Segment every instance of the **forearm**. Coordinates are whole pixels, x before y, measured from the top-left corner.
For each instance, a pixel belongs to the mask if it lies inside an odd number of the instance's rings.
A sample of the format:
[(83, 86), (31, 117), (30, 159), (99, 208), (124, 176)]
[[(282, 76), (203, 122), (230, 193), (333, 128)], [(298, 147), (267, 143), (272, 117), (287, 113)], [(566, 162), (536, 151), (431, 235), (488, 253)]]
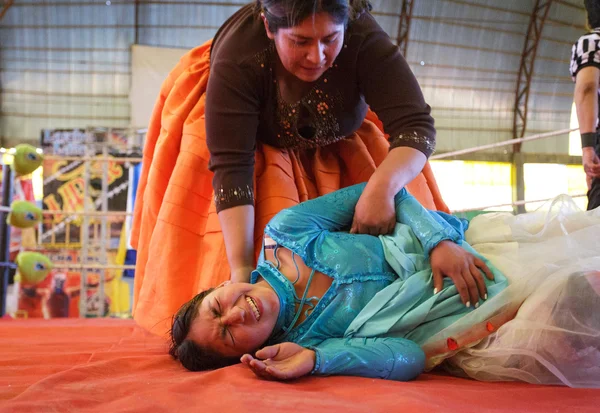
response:
[(351, 338), (343, 339), (329, 339), (318, 345), (310, 348), (315, 351), (316, 360), (314, 369), (312, 373), (316, 375), (342, 375), (368, 377), (402, 381), (412, 380), (423, 372), (425, 357), (423, 352), (417, 344), (409, 340), (401, 338)]
[(374, 173), (367, 184), (365, 191), (384, 191), (386, 196), (393, 197), (403, 188), (415, 178), (423, 169), (427, 160), (426, 156), (419, 150), (409, 147), (398, 147), (391, 150), (387, 156)]
[(227, 256), (231, 271), (231, 277), (233, 282), (249, 282), (250, 271), (254, 268), (254, 247), (253, 243), (254, 227), (254, 207), (251, 205), (242, 205), (220, 211), (218, 215), (225, 243)]

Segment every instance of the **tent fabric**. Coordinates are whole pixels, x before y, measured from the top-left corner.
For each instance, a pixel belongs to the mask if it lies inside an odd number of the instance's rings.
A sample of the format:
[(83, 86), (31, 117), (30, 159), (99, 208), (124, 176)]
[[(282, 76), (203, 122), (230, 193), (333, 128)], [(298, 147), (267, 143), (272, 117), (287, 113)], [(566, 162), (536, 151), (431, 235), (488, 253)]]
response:
[(210, 372), (188, 372), (167, 354), (167, 343), (163, 338), (149, 334), (131, 320), (97, 319), (10, 320), (0, 320), (0, 412), (195, 412), (199, 411), (230, 412), (258, 411), (263, 412), (297, 411), (360, 412), (503, 412), (596, 412), (600, 403), (600, 392), (592, 389), (577, 389), (512, 382), (502, 383), (481, 382), (437, 374), (424, 374), (415, 381), (406, 383), (353, 377), (308, 377), (289, 383), (263, 381), (257, 378), (245, 367), (238, 365)]

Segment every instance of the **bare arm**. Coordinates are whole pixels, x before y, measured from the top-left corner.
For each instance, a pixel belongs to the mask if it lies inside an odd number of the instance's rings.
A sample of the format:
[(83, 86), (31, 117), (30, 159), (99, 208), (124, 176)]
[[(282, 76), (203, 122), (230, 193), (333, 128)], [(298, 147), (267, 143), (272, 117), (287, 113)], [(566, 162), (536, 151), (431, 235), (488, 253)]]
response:
[[(420, 173), (425, 165), (427, 159), (424, 153), (414, 148), (401, 146), (392, 149), (371, 177), (356, 208), (355, 218), (351, 229), (351, 233), (365, 233), (373, 235), (391, 233), (396, 223), (394, 204), (394, 196)], [(390, 218), (382, 223), (382, 217)], [(356, 219), (357, 214), (361, 219)]]
[(254, 225), (254, 207), (251, 205), (242, 205), (222, 210), (218, 215), (224, 238), (228, 260), (231, 270), (231, 280), (235, 282), (249, 282), (250, 278), (250, 273), (254, 268), (254, 247), (253, 243)]
[(578, 120), (581, 133), (596, 132), (596, 128), (598, 113), (598, 92), (600, 81), (600, 69), (593, 66), (589, 66), (582, 69), (577, 73), (575, 91), (575, 101)]
[(383, 188), (387, 197), (393, 197), (403, 188), (415, 178), (423, 169), (427, 160), (426, 156), (419, 150), (409, 147), (397, 147), (392, 149), (370, 179), (366, 189), (369, 190), (369, 187), (379, 188)]

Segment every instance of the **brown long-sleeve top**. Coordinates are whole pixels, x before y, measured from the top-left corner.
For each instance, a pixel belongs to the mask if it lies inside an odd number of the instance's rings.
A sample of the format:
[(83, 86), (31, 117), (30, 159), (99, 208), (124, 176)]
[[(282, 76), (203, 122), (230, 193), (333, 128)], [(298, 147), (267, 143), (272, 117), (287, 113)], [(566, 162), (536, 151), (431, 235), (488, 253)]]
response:
[(435, 148), (435, 135), (434, 122), (416, 79), (397, 47), (369, 13), (365, 13), (348, 24), (342, 49), (331, 68), (327, 70), (302, 99), (291, 105), (281, 99), (274, 73), (277, 52), (272, 41), (267, 37), (263, 23), (251, 4), (242, 8), (224, 23), (214, 38), (211, 51), (211, 70), (206, 97), (206, 122), (207, 142), (211, 156), (209, 167), (214, 173), (213, 184), (217, 211), (241, 205), (253, 204), (253, 178), (256, 141), (281, 148), (293, 149), (314, 148), (330, 144), (350, 135), (360, 127), (367, 112), (367, 104), (377, 114), (390, 138), (390, 148), (405, 146), (414, 148), (429, 156)]

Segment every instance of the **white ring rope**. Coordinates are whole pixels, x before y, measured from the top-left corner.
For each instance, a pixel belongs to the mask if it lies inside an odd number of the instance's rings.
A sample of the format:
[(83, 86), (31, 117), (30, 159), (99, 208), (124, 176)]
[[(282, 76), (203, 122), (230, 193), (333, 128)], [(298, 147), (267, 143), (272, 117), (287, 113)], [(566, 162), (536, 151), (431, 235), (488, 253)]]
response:
[(82, 164), (82, 162), (74, 162), (70, 164), (69, 164), (62, 168), (52, 175), (43, 180), (43, 185), (46, 185), (52, 182), (58, 178), (65, 173), (73, 169), (74, 169)]
[[(565, 135), (571, 132), (580, 130), (577, 128), (571, 128), (569, 129), (564, 129), (551, 132), (528, 136), (527, 137), (508, 140), (474, 147), (431, 156), (429, 160), (437, 160), (486, 150), (506, 146), (532, 141), (543, 139), (556, 136)], [(480, 211), (491, 208), (495, 208), (525, 205), (531, 203), (546, 202), (555, 198), (549, 198), (547, 199), (534, 200), (528, 201), (522, 200), (511, 203), (483, 206), (450, 211), (453, 213), (460, 213), (476, 211)], [(577, 194), (570, 197), (575, 198), (585, 197), (587, 194)]]
[[(86, 212), (82, 211), (76, 211), (54, 210), (42, 210), (42, 214), (50, 216), (58, 215), (81, 216), (103, 217), (104, 216), (118, 217), (123, 216), (133, 216), (134, 214), (130, 212), (120, 211), (108, 211), (104, 212), (100, 211), (90, 211)], [(0, 212), (12, 212), (12, 209), (10, 207), (0, 206)]]
[[(536, 200), (522, 201), (518, 201), (513, 203), (509, 203), (493, 205), (484, 206), (464, 209), (450, 211), (453, 213), (460, 213), (476, 211), (482, 211), (486, 209), (493, 208), (507, 207), (524, 205), (532, 203), (536, 203), (547, 202), (556, 198), (549, 198)], [(572, 198), (576, 198), (585, 197), (587, 194), (578, 194), (574, 195), (568, 195)]]
[(44, 155), (45, 160), (65, 161), (98, 162), (106, 162), (125, 163), (129, 162), (134, 163), (141, 163), (144, 159), (141, 157), (121, 157), (99, 156), (71, 156), (49, 155)]
[(99, 270), (103, 269), (110, 270), (135, 270), (136, 266), (134, 265), (122, 265), (100, 264), (53, 264), (53, 269), (80, 269)]
[(578, 130), (578, 128), (572, 128), (570, 129), (565, 129), (526, 137), (488, 144), (470, 148), (440, 154), (432, 156), (428, 159), (435, 160), (482, 151), (489, 149), (537, 140), (555, 136), (563, 135)]
[[(61, 214), (70, 216), (65, 219), (59, 223), (50, 230), (42, 234), (41, 235), (40, 239), (44, 239), (50, 237), (54, 233), (56, 233), (65, 228), (66, 224), (73, 221), (79, 215), (86, 216), (91, 213), (95, 212), (102, 215), (95, 215), (98, 216), (106, 216), (101, 213), (103, 212), (91, 211), (81, 213), (69, 212), (68, 211)], [(124, 190), (128, 188), (130, 182), (125, 182), (120, 185), (114, 188), (107, 193), (106, 196), (109, 199), (117, 195)], [(97, 208), (101, 207), (102, 203), (102, 197), (95, 200), (95, 207)]]

